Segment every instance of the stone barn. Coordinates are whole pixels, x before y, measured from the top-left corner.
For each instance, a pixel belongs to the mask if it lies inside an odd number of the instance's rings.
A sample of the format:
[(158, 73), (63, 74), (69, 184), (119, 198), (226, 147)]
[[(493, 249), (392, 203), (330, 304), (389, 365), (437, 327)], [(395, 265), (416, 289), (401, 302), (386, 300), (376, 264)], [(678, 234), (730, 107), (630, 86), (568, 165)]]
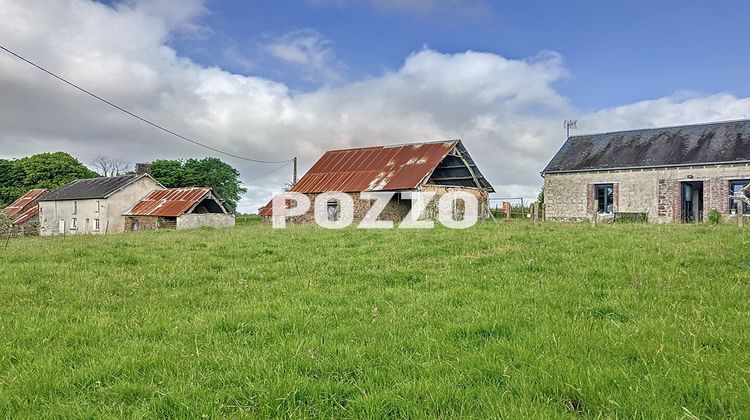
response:
[[(320, 193), (336, 191), (349, 194), (354, 200), (354, 222), (361, 221), (372, 205), (372, 201), (360, 200), (360, 192), (395, 192), (379, 219), (397, 222), (404, 219), (411, 209), (411, 201), (401, 196), (406, 192), (435, 192), (436, 196), (427, 207), (424, 218), (435, 218), (438, 198), (445, 193), (456, 191), (469, 192), (479, 198), (480, 218), (486, 217), (489, 212), (488, 198), (493, 188), (483, 175), (460, 140), (444, 141), (335, 150), (326, 152), (290, 190), (307, 195), (312, 203)], [(340, 203), (332, 201), (327, 203), (328, 220), (337, 220)], [(292, 222), (302, 223), (314, 221), (313, 204), (307, 214), (293, 218)], [(268, 220), (272, 215), (272, 201), (258, 213)]]
[(140, 200), (131, 208), (123, 213), (125, 231), (153, 230), (164, 229), (186, 229), (204, 226), (225, 227), (231, 227), (235, 225), (235, 216), (233, 211), (213, 189), (205, 187), (195, 187), (191, 188), (172, 188), (155, 190)]
[(714, 209), (729, 218), (750, 215), (750, 208), (736, 203), (730, 196), (750, 182), (750, 120), (733, 121), (575, 136), (569, 138), (543, 171), (546, 218), (550, 220), (589, 220), (595, 212), (602, 218), (613, 218), (618, 216), (643, 215), (653, 222), (699, 222), (705, 220), (709, 212)]
[(47, 189), (32, 189), (5, 208), (2, 212), (10, 219), (11, 225), (11, 236), (35, 236), (39, 235), (39, 220), (38, 215), (39, 211), (38, 200), (45, 195), (48, 191)]

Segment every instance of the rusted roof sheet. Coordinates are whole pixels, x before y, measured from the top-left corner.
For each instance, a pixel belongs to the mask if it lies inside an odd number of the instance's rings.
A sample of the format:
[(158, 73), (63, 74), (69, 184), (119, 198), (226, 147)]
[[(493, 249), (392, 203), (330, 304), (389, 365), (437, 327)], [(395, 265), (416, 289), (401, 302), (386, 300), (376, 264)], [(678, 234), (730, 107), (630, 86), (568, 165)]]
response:
[(369, 191), (390, 191), (415, 189), (438, 165), (458, 142), (456, 139), (442, 142), (409, 144), (394, 146), (382, 146), (330, 151), (326, 152), (300, 180), (291, 190), (295, 192), (306, 193), (319, 193), (329, 191), (354, 192)]
[(12, 225), (18, 225), (24, 223), (38, 214), (39, 210), (38, 205), (34, 204), (36, 205), (31, 206), (24, 211), (15, 215), (12, 219), (11, 222)]
[(745, 162), (750, 161), (750, 120), (722, 122), (637, 130), (578, 136), (571, 136), (541, 173), (621, 169), (626, 168), (659, 167), (719, 163)]
[(4, 209), (3, 212), (12, 219), (27, 210), (29, 206), (36, 207), (38, 199), (49, 191), (46, 189), (32, 189)]
[(203, 187), (195, 187), (191, 188), (182, 188), (160, 189), (155, 190), (143, 199), (134, 205), (131, 209), (123, 214), (127, 216), (147, 216), (176, 217), (182, 215), (207, 195), (211, 190), (211, 188)]

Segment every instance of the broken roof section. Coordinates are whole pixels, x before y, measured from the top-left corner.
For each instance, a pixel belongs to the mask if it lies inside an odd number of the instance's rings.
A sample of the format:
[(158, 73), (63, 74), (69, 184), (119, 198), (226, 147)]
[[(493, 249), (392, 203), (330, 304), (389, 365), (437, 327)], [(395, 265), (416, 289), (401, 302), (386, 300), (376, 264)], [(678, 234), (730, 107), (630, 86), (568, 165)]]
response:
[(750, 161), (750, 120), (733, 121), (616, 132), (570, 137), (542, 172), (546, 173), (637, 168), (680, 166), (686, 165), (745, 162)]
[(15, 218), (20, 217), (24, 213), (28, 211), (30, 207), (36, 208), (36, 202), (49, 190), (45, 189), (32, 189), (9, 205), (9, 206), (2, 210), (13, 222), (15, 225)]
[(191, 211), (205, 200), (210, 200), (216, 203), (219, 207), (217, 212), (226, 213), (232, 213), (232, 209), (227, 205), (221, 197), (210, 188), (206, 187), (193, 187), (189, 188), (181, 188), (159, 189), (153, 191), (133, 206), (130, 210), (126, 211), (123, 215), (128, 216), (176, 217)]
[[(304, 193), (320, 193), (330, 191), (348, 192), (413, 190), (424, 184), (439, 164), (459, 148), (473, 166), (473, 162), (459, 140), (449, 140), (436, 142), (359, 148), (329, 151), (324, 154), (290, 191)], [(480, 185), (470, 185), (475, 187), (492, 188), (479, 173)]]
[(128, 175), (109, 177), (102, 177), (76, 180), (61, 187), (43, 197), (40, 201), (78, 200), (103, 198), (107, 198), (114, 193), (134, 183), (144, 177), (152, 178), (149, 174), (139, 175), (132, 174)]

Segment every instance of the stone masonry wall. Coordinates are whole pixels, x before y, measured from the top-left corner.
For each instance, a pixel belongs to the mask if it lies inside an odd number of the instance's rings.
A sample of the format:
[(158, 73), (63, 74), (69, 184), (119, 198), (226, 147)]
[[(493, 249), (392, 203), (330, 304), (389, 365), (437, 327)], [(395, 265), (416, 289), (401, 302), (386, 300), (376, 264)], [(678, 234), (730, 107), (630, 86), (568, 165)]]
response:
[(704, 221), (710, 209), (716, 209), (726, 216), (729, 212), (729, 181), (750, 179), (750, 164), (737, 164), (735, 165), (710, 165), (689, 167), (634, 170), (588, 172), (557, 174), (546, 174), (544, 182), (546, 215), (548, 220), (587, 220), (593, 215), (593, 184), (613, 183), (615, 188), (615, 207), (617, 212), (640, 212), (647, 213), (650, 221), (659, 223), (681, 221), (681, 210), (680, 183), (684, 181), (703, 181), (704, 199)]

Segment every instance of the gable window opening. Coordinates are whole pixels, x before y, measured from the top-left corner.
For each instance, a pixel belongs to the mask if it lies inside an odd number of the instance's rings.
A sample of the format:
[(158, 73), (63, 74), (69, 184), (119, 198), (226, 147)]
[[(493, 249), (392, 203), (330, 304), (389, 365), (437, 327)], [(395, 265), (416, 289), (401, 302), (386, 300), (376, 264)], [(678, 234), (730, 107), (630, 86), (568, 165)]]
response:
[[(737, 181), (731, 181), (730, 184), (729, 195), (730, 193), (730, 214), (737, 214), (738, 212), (739, 201), (731, 197), (736, 194), (750, 182), (750, 180), (739, 180)], [(743, 203), (743, 210), (742, 214), (746, 215), (750, 214), (750, 207), (747, 203)], [(746, 196), (750, 197), (750, 191), (746, 192)]]
[(327, 202), (327, 220), (330, 221), (337, 221), (339, 218), (339, 205), (338, 201), (332, 200)]
[(600, 214), (612, 214), (614, 210), (614, 191), (613, 184), (596, 184), (595, 187), (595, 194), (594, 199), (598, 201), (598, 205), (597, 212)]

